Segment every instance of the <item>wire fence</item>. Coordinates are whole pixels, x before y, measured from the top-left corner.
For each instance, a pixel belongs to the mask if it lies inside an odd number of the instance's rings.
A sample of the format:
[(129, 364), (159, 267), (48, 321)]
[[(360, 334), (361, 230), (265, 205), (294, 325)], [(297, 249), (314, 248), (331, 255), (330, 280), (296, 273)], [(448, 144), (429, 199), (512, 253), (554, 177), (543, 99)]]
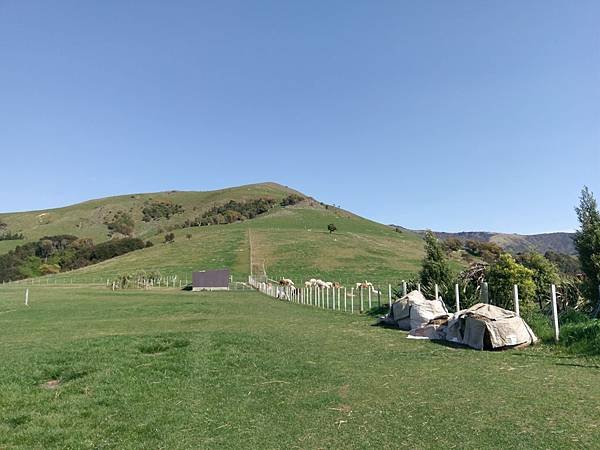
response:
[(388, 305), (392, 303), (393, 296), (392, 285), (388, 284), (386, 292), (372, 286), (350, 287), (314, 285), (301, 287), (296, 287), (292, 285), (283, 285), (278, 282), (267, 277), (249, 276), (248, 285), (268, 296), (278, 299), (313, 307), (335, 311), (341, 311), (351, 313), (363, 313), (374, 308), (381, 308), (387, 300)]

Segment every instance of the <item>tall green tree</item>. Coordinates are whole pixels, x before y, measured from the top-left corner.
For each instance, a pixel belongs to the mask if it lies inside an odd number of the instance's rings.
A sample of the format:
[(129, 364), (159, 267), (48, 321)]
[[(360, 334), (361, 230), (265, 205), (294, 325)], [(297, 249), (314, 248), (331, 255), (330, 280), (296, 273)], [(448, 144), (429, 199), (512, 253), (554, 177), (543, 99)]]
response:
[(451, 285), (452, 281), (452, 273), (442, 245), (429, 229), (425, 234), (424, 238), (425, 244), (425, 257), (422, 263), (422, 268), (419, 275), (420, 281), (424, 288), (429, 292), (433, 292), (434, 285), (438, 284), (443, 295)]
[(517, 261), (527, 268), (533, 271), (533, 279), (535, 286), (535, 297), (541, 309), (545, 299), (549, 298), (550, 286), (553, 284), (558, 284), (560, 281), (558, 269), (553, 263), (537, 252), (530, 252), (518, 256)]
[(494, 264), (491, 265), (487, 271), (486, 276), (489, 285), (490, 301), (494, 304), (503, 308), (508, 309), (514, 308), (513, 286), (518, 284), (520, 303), (523, 309), (531, 308), (535, 305), (536, 287), (534, 280), (534, 271), (516, 262), (510, 254), (503, 253)]
[(581, 193), (579, 206), (575, 208), (580, 225), (580, 229), (576, 231), (574, 239), (575, 246), (578, 252), (582, 270), (585, 275), (584, 286), (584, 292), (594, 309), (594, 314), (597, 315), (600, 311), (600, 294), (599, 290), (600, 282), (600, 213), (598, 209), (597, 203), (592, 192), (585, 186)]

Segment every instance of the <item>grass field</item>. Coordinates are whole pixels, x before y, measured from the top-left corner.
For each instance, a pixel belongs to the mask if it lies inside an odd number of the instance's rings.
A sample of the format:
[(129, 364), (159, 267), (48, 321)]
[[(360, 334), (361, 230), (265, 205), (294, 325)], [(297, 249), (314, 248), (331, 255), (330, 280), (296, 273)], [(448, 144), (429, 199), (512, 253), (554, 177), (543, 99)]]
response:
[(369, 317), (324, 311), (277, 301), (253, 292), (196, 293), (165, 289), (114, 292), (95, 287), (34, 287), (30, 287), (30, 307), (23, 306), (23, 288), (0, 287), (0, 448), (416, 448), (594, 448), (600, 441), (600, 367), (597, 361), (561, 354), (541, 345), (524, 351), (480, 352), (407, 339), (402, 332), (372, 327)]

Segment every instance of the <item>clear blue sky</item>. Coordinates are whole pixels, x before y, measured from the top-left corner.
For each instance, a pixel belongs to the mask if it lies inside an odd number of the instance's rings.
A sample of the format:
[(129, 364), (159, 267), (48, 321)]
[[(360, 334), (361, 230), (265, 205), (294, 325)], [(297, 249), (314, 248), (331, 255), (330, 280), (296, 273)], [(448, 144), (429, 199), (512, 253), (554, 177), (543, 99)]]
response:
[(448, 231), (488, 230), (526, 233), (573, 229), (577, 226), (573, 208), (585, 183), (600, 197), (600, 1), (280, 1), (57, 1), (0, 0), (0, 211), (42, 209), (109, 195), (164, 190), (205, 190), (262, 181), (276, 181), (381, 222)]

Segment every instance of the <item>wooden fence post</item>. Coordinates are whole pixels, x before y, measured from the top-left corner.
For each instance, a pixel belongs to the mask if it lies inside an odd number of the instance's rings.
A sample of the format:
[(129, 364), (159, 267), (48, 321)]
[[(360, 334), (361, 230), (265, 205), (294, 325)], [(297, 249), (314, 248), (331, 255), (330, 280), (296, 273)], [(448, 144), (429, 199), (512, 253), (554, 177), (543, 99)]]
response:
[(554, 284), (551, 285), (552, 305), (552, 309), (554, 325), (555, 335), (555, 341), (558, 342), (559, 340), (559, 325), (558, 316), (557, 305), (556, 292), (556, 288)]
[(515, 310), (515, 314), (518, 316), (520, 316), (520, 312), (519, 297), (518, 285), (516, 283), (513, 287), (514, 303)]

